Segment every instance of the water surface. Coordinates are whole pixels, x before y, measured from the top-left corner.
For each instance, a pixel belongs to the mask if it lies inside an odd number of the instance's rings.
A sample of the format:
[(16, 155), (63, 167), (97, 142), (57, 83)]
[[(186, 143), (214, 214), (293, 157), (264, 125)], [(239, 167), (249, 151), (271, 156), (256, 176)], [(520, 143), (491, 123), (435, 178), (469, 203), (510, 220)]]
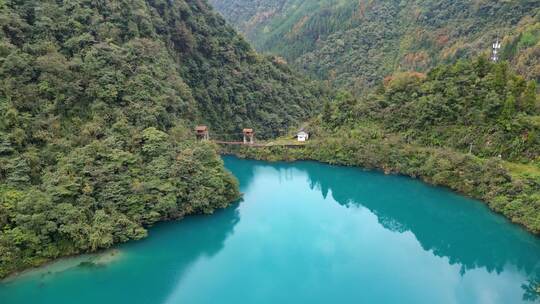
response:
[(53, 267), (30, 273), (0, 285), (0, 303), (101, 303), (401, 303), (532, 303), (540, 300), (535, 290), (540, 282), (540, 240), (487, 209), (485, 205), (442, 188), (433, 187), (409, 178), (309, 162), (283, 163), (269, 163), (225, 157), (226, 166), (238, 177), (244, 197), (242, 202), (211, 216), (191, 217), (179, 222), (161, 224), (151, 229), (148, 239), (119, 246), (117, 257), (95, 267), (71, 265), (69, 261), (59, 262), (71, 267)]

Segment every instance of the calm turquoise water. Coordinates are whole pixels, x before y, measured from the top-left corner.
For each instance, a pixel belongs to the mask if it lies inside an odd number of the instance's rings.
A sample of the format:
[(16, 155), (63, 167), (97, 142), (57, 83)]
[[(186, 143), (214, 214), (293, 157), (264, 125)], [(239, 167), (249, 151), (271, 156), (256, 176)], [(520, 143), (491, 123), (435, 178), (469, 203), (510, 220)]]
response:
[(236, 303), (511, 303), (532, 302), (540, 300), (534, 290), (540, 281), (540, 240), (489, 211), (484, 205), (443, 189), (429, 186), (417, 180), (348, 168), (336, 167), (310, 162), (273, 164), (225, 157), (226, 166), (239, 178), (245, 197), (241, 203), (208, 217), (192, 217), (180, 222), (162, 224), (152, 229), (147, 239), (117, 247), (121, 251), (116, 259), (101, 267), (70, 267), (67, 261), (43, 272), (27, 274), (13, 281), (0, 284), (0, 303)]

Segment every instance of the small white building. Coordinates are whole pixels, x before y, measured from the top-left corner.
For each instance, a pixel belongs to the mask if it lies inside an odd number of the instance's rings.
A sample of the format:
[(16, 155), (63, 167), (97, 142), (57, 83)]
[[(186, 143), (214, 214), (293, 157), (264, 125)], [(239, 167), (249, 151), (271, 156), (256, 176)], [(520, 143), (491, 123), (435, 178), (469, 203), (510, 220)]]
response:
[(304, 131), (301, 131), (297, 133), (297, 140), (300, 142), (304, 142), (308, 140), (309, 139), (309, 135), (308, 133)]

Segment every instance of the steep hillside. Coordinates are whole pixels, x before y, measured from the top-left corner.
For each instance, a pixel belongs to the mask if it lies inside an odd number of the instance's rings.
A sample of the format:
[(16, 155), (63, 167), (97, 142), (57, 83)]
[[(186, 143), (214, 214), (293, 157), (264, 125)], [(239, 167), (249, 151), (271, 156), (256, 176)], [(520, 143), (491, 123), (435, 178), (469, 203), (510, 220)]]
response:
[(521, 73), (531, 79), (540, 80), (539, 68), (540, 36), (538, 29), (540, 0), (486, 1), (447, 0), (443, 1), (425, 0), (408, 1), (388, 0), (379, 1), (361, 0), (211, 0), (218, 10), (253, 42), (257, 49), (280, 55), (299, 68), (319, 77), (358, 91), (375, 84), (384, 77), (396, 71), (426, 71), (439, 64), (455, 62), (457, 58), (470, 58), (489, 51), (491, 43), (498, 37), (503, 38), (504, 49), (502, 58), (511, 60)]
[(317, 89), (292, 73), (282, 64), (256, 54), (245, 41), (202, 1), (192, 0), (52, 1), (24, 1), (0, 0), (0, 276), (62, 256), (97, 250), (146, 235), (145, 227), (161, 220), (176, 218), (195, 213), (209, 213), (228, 204), (239, 197), (236, 181), (224, 168), (212, 145), (196, 142), (192, 134), (195, 123), (206, 123), (223, 136), (236, 132), (244, 126), (252, 126), (263, 136), (268, 136), (310, 115), (317, 106)]

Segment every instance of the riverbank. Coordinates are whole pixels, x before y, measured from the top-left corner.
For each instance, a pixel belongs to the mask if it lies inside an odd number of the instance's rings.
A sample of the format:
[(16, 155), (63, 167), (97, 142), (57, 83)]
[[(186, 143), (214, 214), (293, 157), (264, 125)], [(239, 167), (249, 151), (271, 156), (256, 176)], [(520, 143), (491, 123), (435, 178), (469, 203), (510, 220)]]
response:
[(343, 133), (340, 138), (321, 137), (311, 141), (302, 149), (291, 149), (284, 147), (251, 148), (247, 146), (222, 148), (222, 153), (234, 154), (240, 157), (271, 161), (312, 160), (332, 164), (382, 170), (387, 174), (401, 174), (420, 179), (430, 184), (447, 187), (462, 194), (485, 202), (490, 209), (505, 216), (513, 222), (522, 226), (535, 235), (540, 234), (540, 176), (533, 166), (507, 162), (497, 158), (482, 158), (448, 149), (424, 147), (407, 143), (398, 136), (372, 137), (365, 134)]
[(58, 274), (77, 267), (85, 267), (89, 268), (94, 267), (106, 267), (110, 264), (120, 259), (122, 255), (121, 251), (117, 249), (110, 249), (102, 252), (90, 254), (84, 254), (65, 257), (50, 261), (38, 267), (28, 269), (18, 272), (11, 273), (10, 275), (0, 280), (0, 283), (5, 283), (7, 284), (15, 280), (30, 276), (39, 276), (43, 277)]

